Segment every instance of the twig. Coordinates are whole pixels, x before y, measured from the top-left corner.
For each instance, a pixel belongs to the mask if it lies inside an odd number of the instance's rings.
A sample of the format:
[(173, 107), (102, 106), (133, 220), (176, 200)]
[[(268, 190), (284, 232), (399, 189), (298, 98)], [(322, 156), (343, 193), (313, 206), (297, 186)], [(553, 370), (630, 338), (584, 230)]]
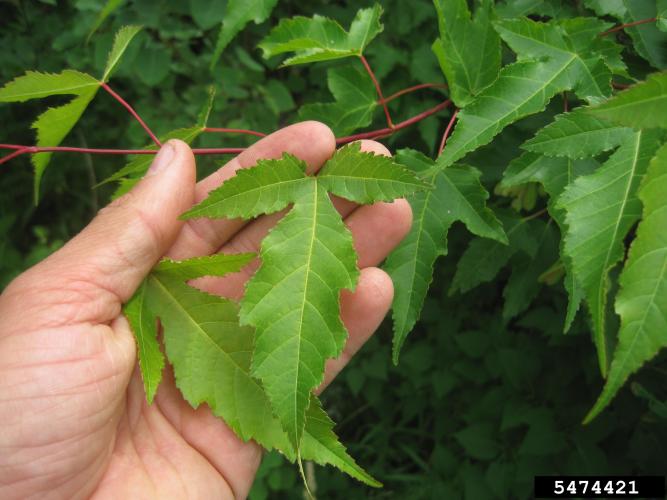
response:
[(209, 127), (205, 127), (202, 132), (221, 133), (234, 133), (250, 135), (260, 137), (266, 137), (267, 134), (251, 130), (243, 129), (227, 128)]
[(598, 36), (605, 36), (612, 33), (623, 30), (623, 29), (644, 24), (653, 23), (657, 21), (657, 18), (653, 17), (654, 18), (645, 19), (629, 23), (619, 25), (606, 31), (599, 34)]
[(441, 140), (438, 151), (438, 155), (441, 154), (445, 146), (448, 137), (455, 122), (459, 109), (455, 109), (446, 128)]
[[(400, 90), (395, 93), (384, 99), (383, 103), (387, 103), (401, 96), (418, 90), (430, 88), (438, 88), (445, 89), (449, 87), (445, 84), (431, 83), (425, 83), (410, 87)], [(380, 105), (383, 102), (379, 101)]]
[(379, 83), (376, 77), (364, 55), (360, 54), (359, 56), (361, 61), (372, 80), (379, 98), (378, 102), (382, 105), (385, 115), (388, 127), (389, 128), (395, 128), (393, 123), (384, 97)]
[[(0, 160), (0, 164), (4, 163), (17, 156), (28, 153), (31, 154), (47, 152), (62, 152), (115, 155), (155, 155), (159, 150), (141, 149), (116, 149), (94, 148), (88, 148), (61, 146), (57, 147), (45, 147), (29, 146), (6, 144), (0, 144), (0, 149), (13, 149), (14, 151)], [(193, 154), (198, 155), (233, 154), (237, 154), (245, 150), (245, 148), (192, 148)]]
[(383, 137), (389, 136), (396, 132), (422, 120), (446, 108), (451, 104), (451, 100), (446, 100), (438, 105), (410, 118), (391, 127), (383, 128), (378, 130), (356, 134), (335, 139), (337, 144), (344, 144), (358, 140), (365, 139), (377, 139)]
[(148, 126), (138, 114), (124, 99), (108, 86), (108, 84), (102, 81), (101, 85), (106, 91), (124, 107), (128, 110), (128, 111), (138, 122), (147, 133), (153, 141), (160, 148), (162, 144), (156, 136)]

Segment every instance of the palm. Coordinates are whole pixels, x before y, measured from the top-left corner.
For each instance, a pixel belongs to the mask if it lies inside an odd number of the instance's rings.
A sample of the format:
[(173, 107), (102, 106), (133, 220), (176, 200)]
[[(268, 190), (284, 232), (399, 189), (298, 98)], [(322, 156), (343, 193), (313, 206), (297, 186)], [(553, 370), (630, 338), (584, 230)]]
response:
[[(93, 495), (104, 498), (213, 498), (246, 496), (261, 458), (261, 450), (254, 442), (244, 443), (204, 405), (194, 410), (182, 398), (168, 369), (152, 406), (146, 403), (142, 381), (136, 365), (136, 346), (121, 308), (155, 260), (164, 253), (176, 259), (221, 252), (256, 251), (263, 237), (280, 215), (265, 216), (245, 226), (239, 221), (194, 221), (165, 237), (129, 197), (111, 210), (128, 212), (126, 223), (137, 227), (124, 228), (128, 235), (149, 233), (149, 242), (142, 245), (133, 239), (110, 242), (100, 251), (99, 234), (110, 231), (103, 214), (66, 247), (16, 280), (1, 296), (0, 307), (0, 422), (0, 497), (72, 497)], [(373, 267), (399, 242), (410, 226), (410, 211), (406, 203), (382, 204), (358, 208), (341, 200), (335, 200), (353, 234), (362, 272), (356, 292), (342, 296), (342, 316), (351, 336), (342, 357), (328, 362), (325, 386), (378, 326), (391, 301), (391, 281), (383, 272)], [(147, 207), (166, 219), (165, 228), (171, 228), (177, 215), (238, 169), (255, 163), (258, 157), (276, 157), (285, 149), (305, 159), (314, 171), (334, 152), (333, 136), (320, 125), (306, 123), (287, 128), (263, 140), (194, 189), (181, 179), (172, 180), (177, 191), (156, 209), (152, 199)], [(227, 277), (199, 279), (195, 285), (212, 293), (238, 298), (251, 271)], [(365, 143), (364, 147), (381, 153), (386, 150), (376, 143)], [(167, 238), (171, 246), (156, 243)]]

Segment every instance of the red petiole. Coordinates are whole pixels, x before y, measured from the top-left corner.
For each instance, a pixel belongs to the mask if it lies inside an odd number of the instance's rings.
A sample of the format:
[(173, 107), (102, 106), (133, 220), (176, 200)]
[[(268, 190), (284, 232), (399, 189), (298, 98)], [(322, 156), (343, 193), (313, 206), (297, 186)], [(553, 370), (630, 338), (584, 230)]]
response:
[[(429, 83), (416, 85), (399, 91), (385, 99), (378, 81), (364, 56), (360, 55), (360, 59), (374, 83), (379, 98), (378, 103), (383, 106), (388, 126), (384, 128), (343, 137), (335, 139), (337, 144), (344, 144), (363, 139), (378, 139), (387, 137), (436, 113), (449, 106), (452, 102), (447, 100), (427, 110), (397, 124), (392, 122), (386, 103), (391, 101), (401, 96), (418, 90), (430, 88), (447, 88), (445, 84)], [(0, 159), (0, 165), (24, 154), (32, 154), (48, 152), (62, 152), (115, 155), (149, 155), (157, 153), (157, 149), (128, 149), (86, 148), (63, 146), (30, 146), (11, 144), (0, 144), (0, 149), (14, 150)], [(145, 131), (159, 149), (161, 142), (132, 106), (128, 103), (106, 83), (102, 82), (101, 87), (126, 109)], [(206, 127), (202, 131), (212, 133), (231, 133), (249, 135), (262, 138), (268, 135), (261, 132), (245, 129), (213, 127)], [(235, 154), (242, 152), (246, 148), (192, 148), (194, 155)]]

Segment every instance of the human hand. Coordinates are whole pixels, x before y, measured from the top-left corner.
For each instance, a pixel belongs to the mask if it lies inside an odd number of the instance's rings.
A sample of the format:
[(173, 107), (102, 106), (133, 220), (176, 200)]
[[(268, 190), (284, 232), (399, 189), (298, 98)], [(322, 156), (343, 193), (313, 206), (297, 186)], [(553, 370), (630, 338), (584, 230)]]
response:
[[(0, 296), (0, 498), (198, 498), (245, 498), (261, 459), (261, 449), (254, 442), (242, 442), (205, 404), (194, 410), (179, 394), (169, 368), (152, 405), (147, 405), (137, 364), (135, 340), (120, 309), (163, 254), (178, 260), (212, 253), (257, 251), (262, 238), (283, 214), (266, 215), (254, 221), (196, 219), (183, 223), (177, 217), (239, 169), (254, 165), (258, 159), (279, 157), (285, 150), (305, 160), (314, 172), (334, 153), (335, 141), (330, 129), (316, 122), (305, 122), (282, 129), (256, 143), (217, 172), (195, 185), (195, 159), (185, 143), (170, 140), (161, 150), (148, 174), (130, 193), (109, 205), (78, 235), (56, 253), (18, 277)], [(335, 204), (353, 234), (362, 273), (355, 292), (342, 294), (341, 315), (350, 335), (342, 356), (327, 363), (323, 389), (371, 335), (390, 308), (393, 292), (391, 279), (376, 267), (407, 233), (411, 222), (410, 206), (403, 200), (360, 207), (336, 198)], [(197, 286), (211, 293), (239, 299), (245, 282), (256, 269), (250, 266), (235, 276), (198, 279)], [(379, 142), (364, 141), (361, 149), (379, 154), (390, 154)]]

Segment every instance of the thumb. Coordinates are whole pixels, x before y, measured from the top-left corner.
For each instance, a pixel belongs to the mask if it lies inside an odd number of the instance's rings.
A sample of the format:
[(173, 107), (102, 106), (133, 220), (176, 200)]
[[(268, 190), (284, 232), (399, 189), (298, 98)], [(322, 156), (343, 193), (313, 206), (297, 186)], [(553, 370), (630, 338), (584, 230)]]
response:
[(164, 144), (154, 159), (146, 175), (132, 190), (103, 209), (84, 230), (57, 252), (29, 272), (38, 282), (50, 284), (49, 289), (57, 288), (74, 294), (69, 301), (85, 298), (85, 303), (95, 311), (76, 315), (78, 320), (86, 320), (109, 321), (112, 317), (103, 317), (119, 313), (119, 305), (127, 301), (153, 266), (165, 253), (176, 237), (182, 225), (177, 217), (192, 205), (194, 199), (195, 169), (194, 157), (189, 147), (183, 141), (171, 140)]

